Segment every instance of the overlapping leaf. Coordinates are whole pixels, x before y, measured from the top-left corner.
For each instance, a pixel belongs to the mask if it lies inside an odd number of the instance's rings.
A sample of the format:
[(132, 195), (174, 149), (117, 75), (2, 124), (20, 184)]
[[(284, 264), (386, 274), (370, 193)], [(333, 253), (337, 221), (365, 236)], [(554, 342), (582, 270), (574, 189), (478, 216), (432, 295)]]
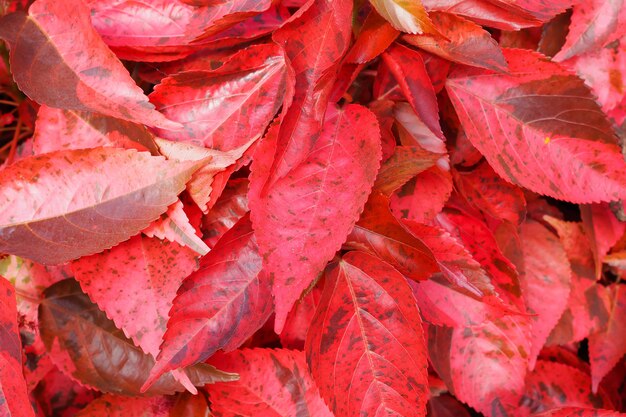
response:
[[(27, 257), (43, 264), (56, 264), (99, 252), (127, 239), (145, 228), (172, 204), (198, 166), (195, 162), (168, 161), (161, 157), (153, 157), (146, 153), (114, 148), (93, 148), (95, 149), (59, 151), (28, 158), (18, 162), (0, 172), (0, 194), (7, 197), (0, 205), (0, 251)], [(145, 170), (150, 170), (152, 176), (144, 175)]]
[(607, 119), (582, 81), (557, 65), (538, 55), (527, 51), (504, 50), (509, 64), (510, 74), (499, 74), (477, 69), (460, 69), (451, 75), (447, 83), (447, 90), (470, 140), (483, 154), (497, 173), (507, 180), (536, 192), (572, 202), (585, 203), (618, 199), (626, 194), (625, 183), (626, 165)]
[(37, 0), (30, 6), (29, 13), (17, 12), (3, 17), (0, 23), (0, 37), (6, 40), (11, 47), (11, 67), (14, 78), (20, 89), (36, 102), (58, 108), (98, 112), (114, 117), (167, 129), (178, 129), (180, 125), (167, 119), (157, 111), (133, 80), (122, 64), (108, 48), (91, 25), (89, 8), (80, 0), (57, 1), (51, 0)]
[(271, 283), (266, 273), (262, 271), (262, 261), (251, 226), (249, 218), (246, 216), (221, 238), (211, 252), (203, 258), (199, 270), (185, 279), (174, 301), (156, 365), (152, 371), (150, 379), (146, 383), (146, 387), (165, 372), (199, 362), (208, 358), (219, 349), (232, 350), (239, 346), (259, 329), (267, 320), (272, 312), (271, 291)]
[[(89, 300), (76, 281), (69, 279), (55, 284), (47, 289), (39, 309), (40, 330), (46, 346), (52, 353), (54, 362), (66, 373), (84, 384), (104, 392), (135, 396), (140, 395), (140, 389), (154, 363), (154, 357), (144, 353), (122, 334), (112, 321)], [(222, 372), (205, 363), (183, 370), (193, 384), (202, 385), (220, 380), (231, 381), (238, 377), (234, 374)], [(162, 395), (184, 390), (183, 386), (169, 373), (159, 378), (145, 394), (149, 395)]]
[(359, 252), (351, 252), (330, 267), (326, 275), (326, 283), (319, 306), (308, 334), (305, 348), (308, 362), (321, 393), (336, 417), (353, 417), (365, 415), (385, 415), (424, 416), (427, 397), (427, 356), (419, 314), (409, 287), (403, 276), (390, 266), (370, 255)]
[[(362, 210), (375, 179), (381, 157), (380, 136), (375, 116), (366, 108), (356, 105), (349, 105), (340, 110), (333, 108), (329, 109), (324, 127), (313, 148), (304, 161), (283, 178), (276, 181), (267, 192), (263, 188), (263, 183), (257, 179), (269, 171), (271, 164), (270, 153), (260, 153), (272, 148), (278, 138), (275, 131), (271, 130), (257, 150), (257, 156), (253, 162), (250, 196), (251, 216), (266, 269), (273, 279), (273, 291), (276, 307), (276, 330), (280, 332), (287, 314), (295, 302), (341, 246)], [(292, 257), (298, 253), (297, 261)]]
[(240, 375), (240, 379), (235, 384), (215, 384), (208, 389), (212, 405), (212, 410), (216, 417), (252, 417), (256, 416), (279, 417), (289, 417), (299, 415), (305, 415), (313, 417), (332, 417), (332, 414), (319, 396), (319, 392), (309, 372), (303, 352), (280, 349), (252, 349), (217, 355), (210, 361), (217, 366)]

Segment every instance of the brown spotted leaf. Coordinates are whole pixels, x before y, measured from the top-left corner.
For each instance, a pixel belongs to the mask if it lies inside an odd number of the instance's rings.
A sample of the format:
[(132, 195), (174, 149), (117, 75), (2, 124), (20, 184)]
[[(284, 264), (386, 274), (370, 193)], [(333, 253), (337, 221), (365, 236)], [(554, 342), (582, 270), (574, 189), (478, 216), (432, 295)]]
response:
[(0, 37), (7, 41), (11, 49), (11, 69), (16, 83), (23, 92), (36, 102), (58, 108), (98, 112), (110, 116), (165, 129), (178, 129), (181, 125), (166, 118), (156, 110), (115, 55), (111, 52), (91, 25), (89, 8), (80, 0), (55, 1), (51, 0), (37, 0), (29, 7), (29, 13), (17, 12), (4, 16), (0, 22)]
[(249, 193), (252, 219), (261, 254), (264, 258), (264, 267), (273, 279), (273, 292), (276, 308), (276, 330), (280, 332), (288, 313), (299, 296), (317, 276), (345, 240), (361, 212), (373, 185), (381, 157), (380, 134), (375, 116), (367, 109), (358, 105), (348, 105), (341, 109), (330, 107), (321, 133), (308, 157), (286, 176), (276, 181), (268, 191), (263, 191), (261, 178), (271, 169), (271, 154), (263, 152), (272, 147), (278, 137), (272, 128), (258, 147), (252, 167), (251, 185)]
[(173, 243), (138, 235), (129, 240), (99, 254), (84, 257), (72, 262), (72, 271), (83, 290), (115, 324), (145, 352), (156, 358), (166, 326), (170, 309), (177, 290), (185, 278), (197, 269), (196, 255), (192, 250)]
[(237, 348), (257, 331), (267, 320), (272, 312), (271, 291), (271, 281), (262, 268), (262, 259), (259, 252), (249, 218), (247, 215), (221, 238), (209, 254), (202, 259), (199, 270), (184, 280), (173, 303), (157, 362), (145, 386), (148, 386), (165, 372), (197, 363), (206, 360), (219, 349), (232, 350)]
[[(99, 310), (80, 289), (78, 282), (69, 279), (57, 283), (47, 289), (39, 308), (40, 331), (45, 344), (52, 356), (53, 360), (64, 372), (85, 385), (106, 392), (131, 396), (140, 396), (140, 389), (154, 363), (154, 357), (144, 353), (123, 335), (122, 331), (116, 328), (114, 323), (106, 317), (105, 313)], [(183, 371), (195, 386), (218, 381), (231, 381), (236, 379), (237, 375), (220, 371), (209, 365), (200, 364)], [(176, 380), (171, 372), (160, 377), (145, 394), (150, 395), (163, 395), (185, 390), (183, 386)]]
[(428, 392), (427, 363), (426, 349), (419, 312), (414, 298), (404, 277), (389, 265), (370, 255), (360, 252), (349, 252), (341, 261), (331, 264), (327, 270), (325, 288), (307, 336), (305, 348), (308, 363), (321, 394), (337, 417), (377, 416), (381, 415), (424, 416)]
[(580, 203), (617, 200), (626, 195), (626, 165), (610, 125), (583, 81), (541, 55), (524, 50), (504, 50), (511, 72), (502, 74), (480, 69), (460, 68), (451, 74), (447, 82), (447, 90), (469, 139), (499, 175), (508, 181), (539, 193), (563, 200)]
[(170, 161), (141, 152), (116, 148), (94, 148), (94, 149), (58, 151), (24, 159), (0, 171), (0, 194), (7, 197), (0, 204), (0, 251), (25, 257), (46, 264), (57, 264), (102, 251), (136, 234), (167, 210), (167, 206), (173, 203), (197, 167), (199, 163)]
[(209, 362), (230, 372), (235, 372), (241, 376), (237, 382), (225, 384), (217, 383), (208, 388), (212, 411), (216, 417), (290, 417), (295, 416), (324, 417), (334, 417), (320, 397), (319, 392), (309, 372), (304, 353), (300, 351), (281, 349), (247, 349), (224, 354), (217, 354)]

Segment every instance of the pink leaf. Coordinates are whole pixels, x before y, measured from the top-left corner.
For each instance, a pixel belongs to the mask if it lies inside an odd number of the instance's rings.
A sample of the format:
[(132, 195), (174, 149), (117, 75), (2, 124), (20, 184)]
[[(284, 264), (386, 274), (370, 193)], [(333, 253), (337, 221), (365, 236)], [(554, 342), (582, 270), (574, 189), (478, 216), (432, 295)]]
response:
[[(271, 162), (261, 159), (272, 155), (263, 151), (272, 148), (277, 139), (275, 130), (271, 130), (257, 149), (252, 167), (250, 202), (252, 209), (252, 218), (266, 270), (274, 278), (273, 293), (276, 304), (276, 329), (279, 334), (287, 315), (293, 304), (334, 255), (346, 238), (361, 212), (373, 185), (381, 157), (380, 140), (376, 118), (368, 109), (357, 105), (349, 105), (340, 110), (332, 108), (328, 111), (324, 127), (308, 157), (285, 177), (278, 180), (267, 190), (262, 189), (263, 184), (258, 178), (266, 178)], [(295, 260), (292, 254), (299, 254)]]
[(418, 310), (405, 278), (389, 265), (370, 255), (360, 252), (350, 252), (337, 264), (332, 264), (327, 272), (324, 291), (307, 337), (305, 348), (308, 362), (321, 393), (336, 417), (355, 417), (365, 415), (380, 415), (425, 416), (428, 383), (426, 349)]
[(194, 252), (175, 243), (164, 242), (138, 235), (105, 252), (76, 260), (72, 264), (72, 269), (83, 290), (129, 338), (146, 353), (157, 356), (168, 318), (168, 313), (177, 290), (183, 280), (198, 268)]
[(11, 67), (14, 78), (21, 90), (36, 102), (63, 109), (98, 112), (110, 116), (165, 129), (178, 129), (180, 125), (167, 119), (157, 111), (133, 80), (122, 64), (108, 48), (91, 25), (89, 8), (80, 0), (55, 1), (51, 0), (37, 0), (30, 7), (28, 15), (23, 12), (17, 12), (3, 17), (0, 26), (0, 36), (11, 45)]
[[(0, 251), (27, 257), (43, 264), (58, 264), (87, 255), (99, 252), (127, 239), (145, 228), (172, 204), (198, 166), (199, 163), (170, 161), (141, 152), (111, 148), (97, 148), (86, 150), (58, 151), (24, 159), (0, 171), (0, 194), (6, 196), (5, 204), (0, 205)], [(148, 176), (144, 175), (146, 170), (152, 173)]]

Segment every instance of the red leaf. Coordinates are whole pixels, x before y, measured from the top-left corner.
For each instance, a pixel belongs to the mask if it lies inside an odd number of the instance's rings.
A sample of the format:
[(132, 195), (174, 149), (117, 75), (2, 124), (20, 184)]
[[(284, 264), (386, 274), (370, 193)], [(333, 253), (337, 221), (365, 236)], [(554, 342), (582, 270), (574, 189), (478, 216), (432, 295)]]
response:
[(339, 263), (330, 266), (326, 276), (326, 283), (322, 297), (308, 334), (305, 348), (308, 362), (321, 393), (337, 417), (349, 417), (365, 415), (383, 415), (424, 416), (428, 392), (427, 363), (426, 349), (417, 306), (404, 277), (387, 264), (369, 255), (359, 252), (350, 252)]
[(316, 285), (313, 289), (294, 305), (287, 318), (283, 330), (280, 335), (281, 346), (291, 349), (303, 350), (308, 330), (310, 328), (321, 297), (322, 292), (320, 285)]
[(33, 150), (35, 154), (39, 154), (68, 149), (85, 149), (103, 146), (148, 151), (156, 155), (158, 151), (154, 141), (154, 136), (143, 126), (123, 120), (84, 111), (55, 109), (42, 104), (38, 112), (34, 136)]
[(256, 416), (271, 417), (289, 417), (303, 415), (314, 417), (333, 417), (319, 395), (319, 391), (309, 373), (304, 354), (300, 351), (261, 349), (235, 351), (229, 354), (218, 354), (210, 362), (232, 372), (238, 372), (241, 378), (235, 383), (212, 385), (208, 390), (212, 405), (211, 409), (216, 417), (252, 417)]
[(454, 14), (438, 12), (429, 13), (433, 23), (441, 35), (418, 35), (404, 36), (403, 39), (411, 44), (448, 60), (464, 64), (481, 67), (493, 70), (506, 72), (507, 64), (497, 43), (491, 37), (489, 33), (476, 24)]
[(527, 27), (540, 25), (539, 21), (529, 13), (515, 8), (511, 9), (504, 6), (501, 2), (484, 0), (422, 0), (427, 10), (436, 10), (462, 16), (474, 21), (479, 24), (505, 30), (519, 30)]
[(248, 210), (248, 201), (247, 197), (249, 182), (243, 179), (229, 181), (220, 197), (212, 208), (203, 219), (203, 229), (205, 232), (205, 241), (210, 248), (214, 247), (219, 238), (244, 216)]
[(15, 295), (15, 289), (6, 279), (0, 276), (0, 416), (8, 416), (23, 417), (36, 416), (29, 402), (26, 384), (22, 371), (22, 350), (17, 321), (17, 313)]
[(554, 409), (544, 412), (537, 414), (533, 414), (534, 417), (614, 417), (625, 416), (626, 414), (621, 413), (611, 410), (604, 410), (585, 408), (567, 407), (563, 407), (565, 408)]
[(578, 3), (574, 5), (566, 41), (559, 53), (553, 58), (557, 61), (564, 61), (578, 55), (602, 48), (607, 44), (622, 37), (625, 33), (624, 26), (625, 10), (623, 6), (623, 0), (592, 0)]
[(592, 251), (595, 263), (596, 280), (600, 278), (602, 273), (602, 266), (605, 256), (613, 246), (622, 236), (626, 228), (626, 224), (618, 220), (613, 213), (607, 203), (600, 203), (602, 204), (584, 205), (580, 206), (581, 215), (584, 229)]
[(174, 404), (174, 399), (166, 396), (143, 398), (140, 397), (136, 398), (107, 394), (93, 401), (86, 407), (76, 414), (76, 417), (169, 417)]
[[(366, 108), (356, 105), (350, 105), (341, 110), (329, 109), (323, 130), (317, 139), (314, 149), (302, 163), (294, 168), (286, 177), (278, 179), (268, 190), (262, 190), (263, 183), (258, 178), (266, 178), (271, 162), (266, 159), (272, 154), (264, 152), (272, 148), (278, 138), (275, 129), (271, 130), (257, 149), (252, 167), (250, 198), (253, 222), (266, 270), (273, 278), (273, 291), (276, 307), (276, 329), (279, 334), (287, 315), (294, 303), (341, 246), (362, 210), (375, 178), (381, 156), (380, 137), (375, 116)], [(293, 254), (298, 254), (298, 259), (294, 262)]]
[(288, 64), (289, 81), (283, 106), (282, 121), (278, 130), (276, 144), (264, 151), (275, 155), (269, 171), (259, 178), (252, 177), (252, 182), (263, 182), (260, 186), (279, 180), (305, 161), (307, 157), (315, 148), (324, 123), (327, 105), (341, 58), (347, 51), (351, 37), (351, 24), (352, 2), (347, 0), (315, 0), (309, 2), (290, 20), (273, 34), (273, 40), (283, 48)]
[(76, 260), (72, 264), (72, 269), (83, 290), (130, 339), (145, 352), (157, 357), (174, 296), (183, 279), (198, 268), (194, 252), (175, 243), (165, 242), (139, 235), (105, 252)]
[(203, 361), (215, 353), (218, 349), (231, 350), (235, 349), (256, 332), (268, 319), (272, 311), (269, 277), (261, 270), (262, 262), (248, 216), (246, 216), (221, 238), (211, 252), (202, 259), (199, 270), (185, 279), (179, 290), (172, 307), (157, 362), (144, 386), (147, 387), (165, 372)]
[[(67, 375), (86, 386), (95, 388), (100, 391), (130, 396), (139, 396), (141, 384), (145, 381), (154, 363), (154, 357), (144, 353), (129, 340), (122, 333), (104, 313), (98, 309), (80, 289), (79, 284), (75, 280), (68, 279), (57, 283), (45, 290), (43, 299), (39, 307), (39, 319), (42, 338), (55, 364)], [(221, 380), (230, 381), (238, 379), (236, 375), (220, 371), (208, 364), (199, 364), (182, 371), (188, 382), (201, 386)], [(169, 373), (159, 378), (145, 394), (150, 395), (166, 395), (186, 389), (176, 378), (182, 378)]]
[(80, 0), (55, 1), (51, 0), (37, 0), (31, 5), (28, 15), (23, 12), (17, 12), (3, 17), (0, 23), (0, 36), (11, 45), (11, 69), (15, 80), (22, 91), (36, 102), (58, 108), (98, 112), (114, 117), (167, 129), (177, 129), (180, 125), (167, 119), (157, 112), (117, 58), (107, 47), (91, 25), (89, 8)]
[(471, 171), (460, 171), (456, 170), (453, 172), (456, 186), (460, 194), (473, 206), (495, 219), (506, 220), (516, 225), (522, 222), (526, 215), (526, 202), (523, 191), (519, 188), (505, 181), (496, 174), (488, 163), (483, 162)]
[(0, 208), (0, 228), (2, 235), (0, 242), (0, 251), (27, 257), (43, 264), (58, 264), (107, 249), (139, 232), (166, 210), (168, 205), (173, 203), (198, 165), (197, 163), (181, 163), (139, 152), (114, 148), (94, 148), (96, 149), (59, 151), (24, 159), (0, 171), (0, 194), (8, 197)]
[(221, 1), (217, 4), (207, 7), (194, 7), (167, 0), (133, 0), (117, 1), (111, 0), (97, 1), (91, 0), (93, 25), (108, 45), (123, 59), (146, 61), (169, 61), (185, 57), (203, 46), (201, 41), (269, 8), (271, 4), (271, 0), (239, 0)]
[(508, 317), (471, 327), (454, 329), (452, 337), (449, 364), (456, 397), (479, 411), (491, 416), (502, 415), (496, 413), (503, 407), (500, 398), (522, 393), (524, 388), (524, 380), (528, 363), (528, 354), (530, 347), (528, 336), (528, 325), (523, 317)]
[(514, 10), (518, 8), (529, 13), (538, 19), (544, 22), (549, 20), (558, 14), (563, 12), (577, 2), (574, 0), (554, 0), (550, 1), (540, 0), (494, 0), (494, 3), (499, 3), (506, 8), (510, 8)]
[(387, 196), (391, 194), (412, 178), (431, 167), (440, 159), (440, 155), (415, 146), (397, 146), (391, 156), (382, 165), (378, 173), (374, 187), (378, 191)]
[(564, 249), (557, 237), (538, 222), (528, 221), (521, 225), (520, 236), (522, 240), (524, 261), (524, 272), (520, 278), (523, 293), (528, 312), (531, 316), (532, 330), (532, 345), (529, 354), (529, 361), (530, 369), (534, 368), (535, 361), (550, 333), (559, 320), (566, 308), (570, 290), (572, 272)]
[(168, 117), (182, 124), (185, 129), (181, 132), (169, 132), (160, 130), (159, 135), (164, 138), (223, 151), (229, 151), (240, 147), (253, 139), (261, 136), (281, 105), (284, 96), (287, 73), (284, 60), (277, 45), (255, 45), (236, 54), (219, 69), (211, 71), (189, 70), (164, 78), (150, 96), (151, 101)]
[(626, 353), (626, 343), (623, 343), (626, 338), (626, 320), (624, 320), (626, 313), (626, 290), (623, 285), (615, 284), (608, 288), (608, 297), (610, 301), (609, 317), (604, 327), (589, 335), (589, 356), (590, 356), (593, 391), (596, 392), (599, 384), (615, 365)]
[(591, 392), (590, 379), (588, 374), (577, 369), (563, 364), (539, 360), (533, 373), (527, 374), (526, 388), (521, 402), (512, 405), (511, 410), (521, 417), (542, 411), (564, 406), (575, 407), (604, 408), (612, 408), (612, 404), (605, 394), (595, 395)]
[(406, 0), (370, 0), (370, 2), (382, 17), (383, 17), (396, 29), (405, 32), (414, 34), (431, 33), (437, 33), (423, 6), (421, 0), (408, 1)]
[(397, 218), (406, 219), (421, 223), (429, 224), (433, 221), (438, 213), (440, 213), (451, 194), (453, 189), (452, 177), (449, 171), (441, 168), (440, 166), (435, 166), (417, 175), (417, 177), (409, 181), (391, 195), (390, 202), (391, 210)]
[(354, 44), (346, 56), (345, 61), (350, 63), (363, 64), (375, 58), (385, 51), (398, 36), (399, 32), (382, 18), (376, 11), (371, 11), (365, 20), (357, 38)]
[(346, 246), (351, 248), (368, 252), (391, 264), (405, 276), (414, 280), (426, 280), (439, 269), (435, 257), (427, 246), (420, 240), (410, 234), (390, 212), (388, 199), (380, 193), (375, 191), (371, 195), (360, 218), (347, 239)]
[(389, 48), (382, 56), (399, 85), (403, 93), (419, 117), (433, 134), (440, 138), (444, 138), (439, 123), (438, 106), (435, 92), (423, 59), (419, 52), (396, 43)]
[(626, 187), (623, 179), (626, 174), (626, 166), (609, 123), (582, 81), (540, 55), (520, 50), (504, 50), (509, 63), (510, 74), (499, 74), (476, 69), (463, 68), (452, 74), (447, 83), (447, 90), (470, 140), (480, 150), (497, 173), (509, 181), (540, 193), (568, 201), (583, 203), (614, 200), (626, 195)]

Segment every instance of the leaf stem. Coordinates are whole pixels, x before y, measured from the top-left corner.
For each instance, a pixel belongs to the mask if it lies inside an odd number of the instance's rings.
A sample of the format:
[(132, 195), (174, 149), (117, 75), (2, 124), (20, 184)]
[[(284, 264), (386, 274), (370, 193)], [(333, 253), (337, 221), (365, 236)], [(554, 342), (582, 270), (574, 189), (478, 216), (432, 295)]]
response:
[(10, 148), (9, 153), (6, 160), (6, 165), (10, 165), (14, 159), (17, 149), (17, 145), (20, 137), (20, 133), (22, 125), (22, 119), (21, 114), (18, 118), (17, 123), (13, 137), (10, 143)]

